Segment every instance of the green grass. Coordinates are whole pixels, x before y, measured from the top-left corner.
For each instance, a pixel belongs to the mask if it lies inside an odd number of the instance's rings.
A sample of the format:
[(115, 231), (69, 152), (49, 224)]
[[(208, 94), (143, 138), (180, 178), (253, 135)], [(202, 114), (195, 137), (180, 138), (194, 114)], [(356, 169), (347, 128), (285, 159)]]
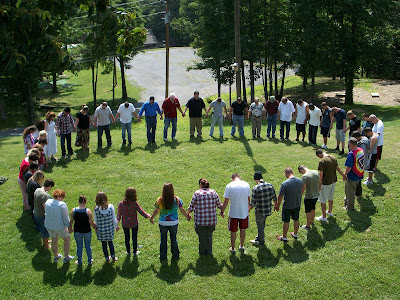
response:
[[(100, 244), (94, 234), (92, 242), (94, 261), (93, 267), (80, 269), (74, 264), (51, 264), (51, 253), (40, 249), (40, 239), (29, 216), (22, 212), (22, 203), (17, 178), (19, 165), (23, 157), (22, 137), (0, 138), (0, 175), (10, 179), (0, 187), (0, 253), (2, 260), (0, 271), (0, 299), (71, 299), (75, 298), (204, 299), (248, 298), (257, 299), (398, 299), (400, 295), (400, 258), (399, 235), (400, 191), (398, 139), (400, 107), (386, 107), (355, 105), (359, 111), (375, 112), (385, 123), (385, 142), (383, 159), (379, 164), (380, 171), (376, 173), (377, 184), (364, 189), (363, 196), (354, 213), (349, 214), (341, 208), (345, 185), (340, 180), (335, 190), (334, 216), (327, 225), (318, 223), (310, 233), (300, 231), (298, 240), (284, 245), (274, 237), (282, 232), (281, 213), (275, 213), (266, 220), (266, 248), (252, 247), (248, 241), (256, 236), (254, 212), (250, 213), (250, 226), (247, 232), (245, 254), (233, 256), (228, 251), (230, 242), (226, 219), (218, 218), (213, 244), (214, 258), (199, 259), (198, 242), (192, 221), (188, 222), (180, 215), (178, 241), (181, 253), (181, 260), (163, 265), (158, 260), (160, 237), (158, 227), (139, 215), (139, 229), (138, 242), (145, 245), (137, 259), (126, 257), (122, 230), (115, 235), (115, 246), (119, 261), (114, 264), (105, 264)], [(162, 142), (162, 122), (158, 121), (157, 146), (147, 147), (145, 122), (133, 124), (132, 133), (135, 141), (130, 149), (121, 146), (120, 126), (116, 125), (112, 128), (113, 148), (96, 151), (96, 131), (91, 132), (91, 150), (88, 155), (78, 150), (77, 157), (50, 165), (45, 171), (46, 178), (52, 178), (58, 188), (65, 189), (67, 194), (65, 200), (70, 210), (76, 205), (79, 195), (84, 194), (89, 198), (88, 207), (93, 208), (96, 191), (105, 191), (115, 207), (122, 198), (126, 187), (133, 186), (138, 190), (138, 201), (144, 210), (150, 213), (164, 183), (172, 182), (186, 209), (193, 193), (198, 187), (198, 179), (205, 176), (221, 198), (232, 173), (239, 172), (244, 180), (254, 186), (253, 171), (263, 171), (267, 181), (272, 183), (277, 191), (285, 179), (283, 171), (286, 166), (297, 167), (300, 163), (316, 170), (319, 161), (312, 148), (306, 144), (263, 139), (257, 140), (237, 138), (190, 140), (188, 118), (178, 117), (178, 142)], [(203, 136), (208, 137), (210, 119), (204, 119)], [(251, 137), (251, 126), (246, 121), (245, 136)], [(72, 241), (71, 254), (75, 256), (76, 244)], [(300, 221), (304, 225), (305, 217), (302, 206)], [(229, 124), (225, 123), (225, 135), (229, 136)], [(340, 166), (344, 165), (345, 157), (338, 157)], [(334, 141), (331, 137), (328, 146), (333, 148)], [(263, 137), (267, 127), (263, 122)], [(291, 138), (296, 133), (292, 125)], [(58, 245), (62, 253), (62, 242)], [(318, 143), (323, 142), (318, 135)]]

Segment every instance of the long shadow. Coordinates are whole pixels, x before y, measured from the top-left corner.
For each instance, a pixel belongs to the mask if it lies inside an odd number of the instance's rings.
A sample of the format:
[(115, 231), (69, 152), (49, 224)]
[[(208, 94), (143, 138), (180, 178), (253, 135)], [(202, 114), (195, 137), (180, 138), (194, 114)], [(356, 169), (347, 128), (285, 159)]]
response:
[(83, 286), (87, 286), (91, 284), (93, 280), (92, 271), (92, 266), (88, 264), (84, 271), (82, 265), (78, 265), (76, 270), (73, 274), (71, 273), (70, 272), (69, 280), (71, 285), (85, 287)]
[(230, 264), (226, 263), (225, 264), (226, 267), (229, 272), (234, 276), (240, 277), (244, 277), (252, 275), (255, 273), (255, 269), (253, 257), (244, 253), (240, 252), (238, 257), (234, 254), (230, 254)]
[(81, 162), (85, 162), (88, 158), (90, 155), (90, 151), (86, 150), (85, 150), (80, 149), (76, 150), (76, 159), (80, 160)]
[(178, 282), (182, 280), (189, 269), (189, 267), (188, 267), (182, 271), (181, 271), (179, 266), (178, 264), (178, 260), (174, 259), (172, 259), (170, 264), (166, 261), (162, 261), (161, 264), (160, 269), (158, 272), (154, 266), (152, 266), (152, 269), (156, 276), (160, 279), (164, 281), (169, 284), (173, 284)]
[(351, 225), (355, 231), (359, 232), (363, 232), (369, 228), (372, 224), (371, 216), (377, 213), (377, 209), (373, 202), (368, 194), (366, 197), (363, 197), (358, 199), (358, 203), (360, 204), (360, 211), (355, 210), (353, 211), (349, 211), (347, 212), (349, 217), (351, 221)]
[(20, 238), (25, 242), (25, 246), (28, 251), (31, 252), (41, 248), (42, 246), (41, 238), (39, 234), (36, 230), (31, 216), (28, 212), (24, 211), (23, 211), (20, 217), (16, 222), (16, 226), (20, 232)]
[(218, 263), (217, 259), (213, 256), (206, 255), (208, 256), (201, 255), (197, 260), (195, 265), (194, 267), (191, 263), (190, 266), (196, 275), (201, 276), (211, 276), (216, 275), (222, 271), (224, 266), (227, 263), (223, 261), (220, 263)]
[(267, 172), (266, 171), (265, 168), (261, 165), (255, 160), (253, 152), (248, 142), (247, 138), (243, 137), (238, 138), (234, 137), (234, 139), (239, 141), (242, 142), (248, 156), (253, 160), (254, 166), (254, 171), (260, 171), (263, 173)]
[(93, 283), (96, 285), (102, 286), (106, 286), (111, 284), (115, 281), (118, 271), (119, 273), (119, 268), (114, 266), (114, 264), (110, 262), (105, 262), (100, 270), (96, 271), (94, 275), (93, 276)]
[(200, 144), (204, 141), (202, 137), (190, 137), (189, 142), (192, 143), (199, 145)]
[(152, 269), (150, 267), (146, 269), (139, 271), (139, 264), (137, 256), (127, 255), (123, 263), (122, 267), (118, 272), (118, 274), (122, 277), (128, 278), (132, 278), (132, 279), (136, 277), (141, 273), (150, 269)]
[(281, 258), (281, 252), (280, 254), (279, 252), (277, 256), (274, 256), (270, 249), (263, 245), (264, 246), (259, 246), (257, 254), (257, 265), (263, 268), (274, 268), (279, 262), (280, 256)]
[(43, 277), (43, 282), (44, 284), (48, 284), (52, 287), (62, 286), (68, 281), (68, 277), (67, 273), (69, 269), (70, 265), (70, 263), (61, 264), (63, 265), (59, 269), (57, 263), (49, 263), (48, 267), (44, 270)]
[(106, 147), (102, 148), (98, 147), (95, 153), (95, 154), (100, 156), (102, 158), (106, 158), (108, 153), (112, 151), (110, 147)]
[(302, 263), (308, 260), (309, 259), (309, 255), (306, 251), (305, 246), (300, 241), (295, 239), (291, 247), (290, 243), (284, 243), (283, 248), (285, 252), (284, 253), (282, 249), (278, 249), (278, 255), (282, 256), (285, 260), (290, 262), (293, 263)]
[(332, 241), (337, 239), (341, 237), (346, 232), (336, 223), (336, 218), (332, 217), (328, 217), (328, 223), (322, 222), (321, 223), (322, 228), (321, 233), (323, 237), (324, 241)]
[(323, 237), (318, 231), (316, 226), (313, 226), (311, 230), (307, 232), (307, 240), (304, 244), (305, 247), (310, 251), (316, 251), (320, 249), (325, 247), (325, 243), (326, 241)]

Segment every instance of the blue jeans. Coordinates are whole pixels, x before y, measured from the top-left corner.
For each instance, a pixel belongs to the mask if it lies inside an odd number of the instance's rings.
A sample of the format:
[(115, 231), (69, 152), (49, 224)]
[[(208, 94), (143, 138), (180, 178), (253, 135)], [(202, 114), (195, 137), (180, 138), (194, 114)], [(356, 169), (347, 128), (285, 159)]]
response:
[(214, 114), (211, 119), (211, 124), (209, 136), (213, 136), (214, 132), (214, 127), (217, 122), (218, 122), (219, 128), (219, 133), (222, 138), (223, 134), (223, 116), (219, 117), (215, 117)]
[(280, 121), (280, 138), (283, 139), (284, 137), (285, 129), (286, 126), (286, 136), (285, 138), (288, 139), (289, 138), (290, 126), (291, 122), (289, 121)]
[(88, 263), (91, 264), (92, 262), (92, 253), (91, 244), (92, 232), (84, 233), (74, 232), (74, 236), (77, 246), (77, 252), (78, 264), (82, 264), (83, 243), (84, 241), (87, 256), (88, 260)]
[(128, 142), (131, 142), (132, 141), (131, 136), (131, 123), (133, 122), (126, 123), (122, 123), (121, 121), (122, 134), (122, 138), (125, 143), (126, 139), (126, 131), (128, 134)]
[(157, 119), (156, 115), (155, 117), (146, 117), (147, 135), (148, 142), (155, 142), (155, 136), (157, 120)]
[(167, 137), (167, 134), (170, 123), (172, 123), (172, 132), (171, 137), (174, 138), (176, 134), (177, 128), (177, 118), (171, 118), (165, 117), (164, 122), (164, 139), (168, 138)]
[(238, 123), (238, 128), (239, 134), (240, 136), (244, 136), (244, 116), (242, 115), (237, 115), (233, 114), (232, 121), (233, 123), (231, 131), (231, 135), (234, 135), (236, 131), (236, 126)]
[(111, 146), (112, 144), (111, 140), (110, 129), (109, 125), (105, 125), (103, 126), (99, 126), (97, 127), (98, 137), (98, 147), (102, 147), (102, 137), (104, 131), (106, 136), (107, 142), (107, 146)]
[(170, 232), (171, 250), (171, 251), (173, 258), (179, 258), (180, 253), (179, 250), (177, 240), (177, 234), (178, 224), (171, 226), (167, 226), (159, 225), (160, 233), (161, 237), (160, 248), (160, 259), (163, 260), (167, 259), (167, 235), (168, 231)]
[(268, 126), (267, 129), (267, 135), (269, 138), (272, 128), (272, 136), (274, 139), (275, 135), (276, 128), (277, 122), (277, 114), (271, 115), (268, 114), (267, 119)]
[(60, 134), (60, 140), (61, 144), (62, 156), (66, 156), (65, 141), (66, 139), (67, 143), (67, 146), (68, 154), (71, 155), (73, 154), (73, 150), (71, 144), (71, 133), (66, 133), (68, 134)]

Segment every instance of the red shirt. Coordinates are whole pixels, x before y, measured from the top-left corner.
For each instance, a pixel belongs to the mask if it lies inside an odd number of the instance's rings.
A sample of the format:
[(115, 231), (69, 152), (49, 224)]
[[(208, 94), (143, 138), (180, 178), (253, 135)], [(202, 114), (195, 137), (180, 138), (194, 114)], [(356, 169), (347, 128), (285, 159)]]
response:
[(176, 118), (177, 116), (177, 108), (181, 107), (179, 101), (176, 97), (173, 102), (169, 99), (171, 98), (169, 97), (164, 100), (162, 107), (164, 111), (165, 117), (172, 118)]
[(265, 109), (266, 109), (268, 115), (273, 115), (277, 114), (279, 103), (279, 101), (275, 100), (276, 101), (272, 102), (269, 100), (268, 100), (265, 105)]
[(145, 213), (137, 202), (127, 202), (121, 201), (118, 206), (118, 210), (117, 219), (118, 223), (122, 217), (122, 224), (123, 228), (133, 228), (138, 226), (137, 213), (138, 211), (143, 217), (147, 218), (147, 214)]
[(24, 158), (22, 162), (21, 162), (19, 175), (19, 179), (23, 180), (23, 176), (25, 169), (27, 169), (29, 166), (29, 162), (27, 157), (25, 158)]

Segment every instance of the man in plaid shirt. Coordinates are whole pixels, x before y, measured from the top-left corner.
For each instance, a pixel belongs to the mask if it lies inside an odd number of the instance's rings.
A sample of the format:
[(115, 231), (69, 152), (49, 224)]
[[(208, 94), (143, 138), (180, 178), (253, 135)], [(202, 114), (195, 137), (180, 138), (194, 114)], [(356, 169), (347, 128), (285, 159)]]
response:
[(195, 230), (198, 235), (199, 239), (199, 255), (212, 255), (212, 235), (215, 228), (217, 222), (216, 209), (217, 206), (220, 210), (222, 206), (218, 195), (215, 190), (209, 189), (209, 182), (203, 178), (199, 180), (199, 189), (194, 193), (189, 207), (187, 213), (189, 214), (194, 211)]
[(75, 132), (76, 130), (74, 126), (74, 121), (70, 113), (71, 112), (70, 107), (65, 107), (63, 111), (57, 115), (56, 125), (58, 134), (60, 138), (61, 143), (62, 157), (65, 158), (69, 158), (66, 154), (65, 144), (65, 140), (67, 141), (67, 145), (68, 155), (72, 156), (74, 153), (71, 144), (71, 127)]
[(255, 206), (255, 216), (257, 227), (258, 233), (255, 239), (250, 241), (253, 245), (258, 246), (264, 245), (265, 241), (265, 235), (264, 231), (266, 218), (271, 215), (272, 201), (276, 203), (277, 199), (275, 191), (273, 187), (270, 183), (265, 182), (262, 176), (262, 173), (258, 171), (254, 175), (254, 179), (256, 183), (252, 190), (252, 198), (250, 206), (249, 211)]

